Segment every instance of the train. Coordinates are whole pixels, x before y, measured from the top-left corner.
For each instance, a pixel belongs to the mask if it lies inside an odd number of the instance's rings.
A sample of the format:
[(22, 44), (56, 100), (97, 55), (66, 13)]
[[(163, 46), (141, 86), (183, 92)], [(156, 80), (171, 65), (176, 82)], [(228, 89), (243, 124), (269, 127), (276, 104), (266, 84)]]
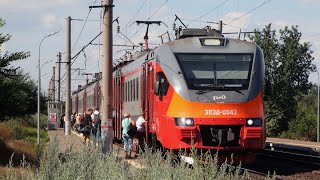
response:
[[(272, 90), (264, 81), (265, 65), (263, 51), (256, 43), (244, 40), (224, 37), (221, 32), (214, 29), (182, 29), (175, 40), (164, 43), (153, 49), (143, 49), (132, 54), (128, 54), (122, 61), (113, 66), (113, 122), (115, 139), (121, 139), (121, 121), (125, 112), (129, 112), (132, 118), (136, 120), (141, 112), (144, 112), (147, 123), (146, 141), (150, 146), (155, 148), (160, 147), (174, 151), (193, 148), (209, 151), (215, 151), (245, 155), (252, 154), (264, 149), (266, 144), (266, 112), (264, 102), (265, 95)], [(79, 87), (72, 95), (72, 112), (84, 112), (88, 107), (101, 106), (101, 79), (97, 79), (83, 87)]]

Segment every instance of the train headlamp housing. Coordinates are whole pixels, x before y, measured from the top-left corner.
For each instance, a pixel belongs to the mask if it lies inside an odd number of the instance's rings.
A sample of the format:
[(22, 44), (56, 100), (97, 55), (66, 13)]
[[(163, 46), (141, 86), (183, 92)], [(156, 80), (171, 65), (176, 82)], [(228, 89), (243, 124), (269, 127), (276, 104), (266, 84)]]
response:
[(204, 46), (226, 46), (226, 39), (224, 38), (202, 38), (204, 39), (200, 39), (201, 45)]
[(194, 122), (193, 118), (174, 118), (176, 126), (194, 126)]
[(246, 126), (249, 127), (261, 127), (262, 125), (262, 119), (260, 118), (247, 118), (246, 121)]

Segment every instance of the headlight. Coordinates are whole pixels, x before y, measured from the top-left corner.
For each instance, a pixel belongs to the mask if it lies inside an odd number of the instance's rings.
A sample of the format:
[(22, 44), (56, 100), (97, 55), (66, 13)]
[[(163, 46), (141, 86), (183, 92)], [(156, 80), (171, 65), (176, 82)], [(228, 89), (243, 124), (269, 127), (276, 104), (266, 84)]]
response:
[(174, 118), (176, 126), (194, 126), (194, 122), (193, 118)]
[(246, 126), (251, 127), (261, 127), (262, 125), (262, 119), (260, 118), (247, 118), (246, 121)]

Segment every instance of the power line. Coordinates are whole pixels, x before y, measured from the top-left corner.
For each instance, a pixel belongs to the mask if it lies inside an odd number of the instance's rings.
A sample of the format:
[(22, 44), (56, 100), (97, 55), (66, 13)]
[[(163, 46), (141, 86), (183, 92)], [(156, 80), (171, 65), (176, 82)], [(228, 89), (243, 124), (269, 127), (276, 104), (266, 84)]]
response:
[[(166, 0), (154, 13), (146, 20), (149, 20), (163, 7), (168, 1), (169, 0)], [(131, 39), (142, 29), (142, 25), (134, 34), (135, 35), (131, 36), (131, 38), (129, 39)]]
[[(195, 20), (181, 18), (181, 20), (192, 21), (206, 23), (215, 24), (219, 24), (216, 22), (209, 21)], [(248, 29), (242, 27), (231, 25), (224, 23), (222, 24), (224, 25), (236, 28), (245, 30), (250, 31), (252, 30)]]
[[(81, 36), (85, 26), (87, 22), (89, 16), (91, 12), (92, 8), (89, 8), (89, 11), (86, 18), (81, 30), (79, 35), (71, 51), (72, 52), (77, 44)], [(95, 0), (94, 5), (93, 3), (93, 7), (97, 1), (98, 0)]]
[(270, 2), (272, 0), (267, 0), (269, 1), (266, 1), (261, 4), (253, 9), (242, 15), (236, 18), (227, 24), (230, 24), (234, 22), (235, 21), (236, 21), (245, 16), (259, 8), (266, 4)]
[(141, 5), (137, 11), (128, 22), (122, 30), (124, 30), (130, 23), (138, 14), (142, 8), (145, 4), (147, 0), (145, 0)]
[(219, 5), (212, 9), (208, 12), (202, 15), (198, 18), (194, 20), (194, 21), (198, 20), (203, 17), (209, 14), (213, 11), (220, 7), (229, 1), (231, 0), (227, 0), (223, 2)]
[(245, 28), (232, 25), (224, 23), (222, 24), (224, 25), (236, 28), (245, 30), (249, 31), (253, 31), (252, 30)]

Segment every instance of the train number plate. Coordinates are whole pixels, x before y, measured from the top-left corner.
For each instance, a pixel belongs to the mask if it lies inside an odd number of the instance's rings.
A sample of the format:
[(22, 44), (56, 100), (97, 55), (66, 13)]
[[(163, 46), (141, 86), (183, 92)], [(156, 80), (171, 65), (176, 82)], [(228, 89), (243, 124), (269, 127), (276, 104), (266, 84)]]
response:
[(233, 109), (229, 110), (204, 110), (204, 115), (208, 116), (211, 115), (237, 115), (238, 111), (237, 113), (237, 110), (232, 110)]

